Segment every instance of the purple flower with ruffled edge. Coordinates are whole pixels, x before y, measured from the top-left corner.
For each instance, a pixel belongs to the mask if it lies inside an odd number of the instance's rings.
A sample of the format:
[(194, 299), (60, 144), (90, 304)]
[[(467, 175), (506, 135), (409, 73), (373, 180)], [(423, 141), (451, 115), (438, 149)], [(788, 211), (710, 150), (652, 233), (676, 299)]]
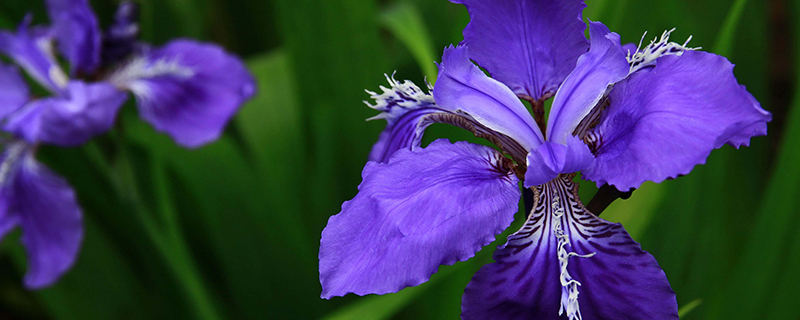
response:
[[(467, 287), (462, 300), (462, 319), (678, 319), (676, 297), (657, 261), (629, 236), (620, 224), (607, 222), (587, 210), (578, 197), (574, 174), (581, 170), (583, 178), (627, 192), (647, 180), (658, 182), (688, 173), (695, 165), (703, 164), (712, 150), (727, 144), (737, 147), (749, 144), (750, 137), (764, 135), (771, 117), (733, 76), (733, 66), (726, 58), (669, 41), (670, 31), (646, 46), (621, 45), (619, 36), (597, 21), (588, 23), (590, 39), (584, 38), (583, 1), (481, 0), (451, 0), (466, 5), (471, 17), (461, 45), (445, 49), (437, 82), (430, 95), (412, 83), (389, 80), (391, 87), (372, 94), (373, 106), (388, 123), (371, 152), (357, 196), (343, 204), (341, 213), (331, 217), (322, 235), (319, 257), (322, 297), (391, 293), (425, 282), (441, 266), (469, 259), (511, 224), (520, 196), (519, 182), (534, 192), (534, 205), (523, 227), (494, 252), (494, 262), (480, 269)], [(494, 143), (496, 148), (438, 139), (424, 148), (419, 145), (425, 129), (434, 122), (458, 126)], [(543, 102), (554, 96), (549, 116), (544, 120)], [(531, 102), (533, 116), (519, 99)], [(473, 61), (487, 70), (490, 78)]]
[[(157, 49), (138, 41), (137, 9), (130, 1), (121, 3), (112, 25), (103, 33), (87, 0), (46, 0), (51, 26), (30, 26), (31, 16), (26, 17), (16, 32), (0, 31), (0, 53), (6, 55), (49, 93), (48, 97), (32, 97), (27, 84), (16, 66), (0, 65), (0, 127), (7, 133), (0, 142), (4, 145), (0, 165), (0, 238), (18, 225), (22, 230), (22, 242), (27, 251), (29, 263), (24, 282), (28, 288), (41, 288), (52, 284), (71, 267), (75, 260), (82, 240), (81, 210), (68, 183), (35, 160), (36, 146), (41, 143), (67, 147), (79, 145), (112, 128), (119, 110), (128, 98), (127, 90), (134, 94), (142, 118), (183, 146), (193, 148), (217, 139), (232, 116), (255, 92), (254, 80), (240, 60), (217, 46), (184, 39), (174, 40)], [(61, 69), (56, 56), (58, 51), (70, 65), (69, 73)]]

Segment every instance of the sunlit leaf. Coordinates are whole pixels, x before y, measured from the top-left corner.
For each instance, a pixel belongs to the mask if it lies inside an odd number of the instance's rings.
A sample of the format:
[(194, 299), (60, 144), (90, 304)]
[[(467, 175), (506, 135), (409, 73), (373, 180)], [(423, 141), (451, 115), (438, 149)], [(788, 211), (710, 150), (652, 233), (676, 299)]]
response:
[(427, 29), (417, 8), (413, 3), (404, 1), (398, 3), (381, 14), (381, 21), (407, 48), (412, 54), (425, 75), (428, 82), (435, 83), (436, 77), (438, 72), (434, 61), (436, 60), (432, 44)]

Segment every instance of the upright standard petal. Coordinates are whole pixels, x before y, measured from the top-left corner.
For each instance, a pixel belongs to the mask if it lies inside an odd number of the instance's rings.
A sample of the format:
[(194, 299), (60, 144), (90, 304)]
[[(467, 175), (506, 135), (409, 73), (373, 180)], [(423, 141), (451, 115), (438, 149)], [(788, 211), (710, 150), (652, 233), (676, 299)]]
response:
[(447, 110), (466, 113), (480, 123), (493, 130), (508, 136), (517, 141), (529, 152), (535, 149), (544, 141), (542, 134), (531, 115), (516, 95), (505, 85), (487, 76), (475, 65), (469, 59), (467, 47), (463, 46), (451, 47), (445, 49), (442, 62), (439, 66), (440, 74), (433, 92), (434, 97), (439, 106)]
[(712, 150), (728, 143), (736, 147), (748, 144), (750, 136), (766, 135), (766, 124), (772, 118), (733, 76), (733, 65), (723, 57), (699, 51), (685, 51), (681, 56), (669, 55), (658, 58), (655, 67), (638, 71), (614, 87), (609, 96), (610, 104), (601, 116), (601, 123), (591, 132), (596, 158), (595, 165), (583, 172), (584, 177), (601, 185), (607, 183), (624, 192), (637, 187), (646, 180), (659, 181), (689, 173), (696, 164), (703, 164)]
[(469, 11), (471, 20), (464, 30), (464, 41), (470, 48), (470, 57), (489, 71), (492, 77), (504, 83), (518, 95), (527, 96), (535, 100), (543, 99), (549, 93), (553, 93), (574, 67), (578, 57), (586, 52), (588, 45), (584, 35), (585, 24), (581, 19), (584, 2), (580, 0), (451, 0), (451, 2), (464, 4)]
[(576, 67), (561, 86), (555, 96), (548, 120), (546, 138), (550, 141), (562, 144), (566, 144), (567, 137), (572, 135), (578, 125), (599, 103), (613, 84), (621, 80), (628, 75), (629, 65), (620, 43), (620, 39), (618, 34), (610, 32), (606, 26), (598, 22), (590, 22), (591, 49), (579, 58)]
[(46, 2), (54, 35), (58, 42), (58, 47), (66, 59), (70, 62), (73, 73), (77, 72), (90, 73), (99, 65), (100, 59), (101, 37), (98, 21), (91, 8), (88, 0), (47, 0)]
[(36, 32), (42, 30), (30, 30), (29, 26), (32, 16), (28, 15), (20, 25), (17, 32), (13, 33), (6, 31), (0, 31), (0, 52), (8, 56), (24, 69), (29, 75), (46, 88), (55, 93), (60, 93), (70, 80), (58, 65), (52, 51), (52, 41), (46, 32)]
[(389, 293), (425, 282), (439, 267), (468, 259), (509, 226), (518, 207), (520, 193), (516, 176), (506, 166), (508, 160), (490, 148), (463, 142), (451, 144), (446, 140), (436, 140), (427, 147), (414, 150), (400, 150), (386, 163), (369, 162), (363, 172), (363, 181), (355, 198), (343, 204), (341, 212), (330, 219), (322, 235), (319, 257), (320, 261), (320, 280), (323, 288), (322, 297), (327, 298), (353, 293), (360, 295)]
[(127, 98), (127, 94), (106, 83), (96, 83), (88, 84), (78, 81), (72, 81), (62, 96), (51, 97), (32, 101), (17, 112), (10, 115), (4, 126), (4, 130), (11, 132), (31, 143), (43, 142), (63, 146), (75, 146), (83, 143), (92, 137), (108, 130), (113, 126), (118, 111)]
[(462, 319), (556, 319), (560, 318), (594, 320), (636, 319), (648, 320), (678, 319), (675, 295), (655, 259), (630, 238), (620, 224), (609, 223), (588, 212), (578, 199), (576, 186), (569, 177), (562, 176), (557, 179), (535, 188), (536, 204), (528, 220), (521, 230), (509, 237), (509, 241), (495, 252), (495, 263), (482, 267), (467, 287), (462, 302)]
[(34, 158), (30, 147), (15, 143), (5, 151), (3, 165), (7, 166), (3, 176), (3, 184), (0, 190), (1, 216), (12, 217), (17, 220), (22, 230), (22, 243), (28, 255), (28, 270), (24, 277), (25, 286), (34, 290), (51, 285), (61, 277), (75, 262), (83, 238), (82, 214), (73, 191), (66, 181), (38, 163)]
[(11, 113), (19, 109), (30, 99), (28, 87), (24, 79), (15, 66), (9, 66), (0, 62), (0, 119), (4, 118)]
[(230, 119), (244, 102), (255, 94), (255, 84), (254, 80), (241, 61), (217, 46), (186, 40), (175, 40), (162, 47), (145, 53), (111, 75), (109, 81), (121, 88), (128, 89), (136, 96), (140, 113), (144, 120), (150, 123), (159, 131), (165, 132), (174, 138), (178, 144), (188, 147), (197, 147), (217, 139)]

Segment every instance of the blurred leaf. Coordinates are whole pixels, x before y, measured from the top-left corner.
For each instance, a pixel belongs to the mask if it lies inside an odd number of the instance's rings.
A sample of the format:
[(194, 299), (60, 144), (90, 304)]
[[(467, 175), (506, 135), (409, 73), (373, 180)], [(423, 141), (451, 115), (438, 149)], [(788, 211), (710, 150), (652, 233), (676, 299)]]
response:
[(712, 51), (720, 55), (726, 56), (730, 54), (732, 49), (736, 31), (737, 28), (746, 4), (747, 4), (747, 0), (736, 0), (732, 6), (725, 19), (719, 35), (712, 48)]
[(622, 223), (626, 230), (633, 239), (639, 239), (647, 228), (658, 206), (664, 198), (666, 189), (663, 184), (657, 184), (648, 181), (635, 191), (629, 199), (625, 200), (617, 200), (610, 205), (602, 214), (602, 218), (609, 221)]
[[(758, 211), (752, 232), (745, 246), (743, 255), (737, 266), (729, 284), (721, 290), (724, 297), (719, 303), (717, 311), (717, 319), (729, 319), (733, 317), (750, 319), (769, 314), (771, 319), (783, 319), (796, 318), (800, 307), (777, 294), (781, 293), (793, 295), (795, 287), (789, 287), (800, 283), (800, 277), (795, 273), (800, 262), (797, 257), (800, 249), (800, 240), (797, 236), (797, 222), (800, 217), (795, 201), (800, 191), (800, 150), (797, 146), (800, 135), (800, 85), (798, 84), (793, 102), (789, 110), (784, 135), (781, 139), (781, 145), (770, 180)], [(800, 34), (800, 29), (796, 25), (795, 34)]]
[(703, 303), (702, 299), (697, 299), (679, 308), (678, 313), (679, 318), (682, 318)]
[(176, 37), (189, 37), (197, 39), (202, 39), (204, 35), (203, 30), (205, 19), (205, 14), (201, 11), (203, 1), (176, 0), (136, 0), (140, 5), (140, 22), (142, 39), (148, 42), (158, 45), (162, 44)]
[[(309, 232), (309, 241), (316, 244), (329, 217), (340, 211), (341, 204), (355, 195), (361, 179), (361, 172), (371, 146), (375, 141), (384, 124), (364, 121), (376, 113), (361, 102), (368, 97), (363, 89), (374, 88), (385, 81), (383, 74), (390, 71), (380, 46), (378, 12), (375, 1), (353, 0), (327, 1), (305, 0), (276, 0), (281, 31), (289, 58), (290, 71), (295, 81), (299, 99), (300, 127), (304, 133), (304, 145), (307, 150), (302, 159), (285, 159), (289, 169), (296, 173), (294, 182), (302, 188), (299, 217)], [(312, 304), (319, 307), (316, 312), (324, 311), (348, 300), (324, 301), (318, 298), (320, 291), (317, 268), (317, 253), (314, 249), (311, 254), (301, 258), (309, 263), (301, 267), (312, 269), (302, 280), (309, 284), (304, 301), (306, 307)]]
[(446, 278), (453, 272), (454, 268), (443, 268), (443, 272), (438, 272), (427, 282), (418, 286), (405, 288), (398, 292), (384, 295), (370, 295), (359, 298), (359, 300), (331, 313), (323, 318), (323, 320), (347, 320), (351, 319), (368, 320), (378, 320), (391, 319), (401, 310), (422, 293), (429, 290), (433, 284)]
[(243, 107), (236, 119), (239, 129), (256, 159), (255, 168), (262, 176), (266, 189), (264, 193), (268, 198), (276, 219), (281, 219), (280, 225), (293, 226), (285, 230), (289, 237), (287, 241), (291, 242), (304, 256), (312, 255), (316, 252), (317, 241), (308, 241), (318, 235), (311, 236), (303, 227), (301, 216), (296, 214), (302, 210), (302, 194), (307, 190), (300, 182), (300, 172), (293, 170), (287, 170), (287, 165), (307, 159), (305, 153), (304, 135), (302, 131), (301, 116), (297, 96), (298, 92), (288, 63), (289, 59), (285, 51), (278, 51), (250, 60), (248, 64), (252, 73), (256, 76), (258, 83), (258, 93), (254, 99)]
[(438, 72), (435, 63), (435, 55), (433, 49), (433, 45), (428, 32), (418, 10), (414, 4), (410, 2), (403, 1), (384, 11), (381, 15), (381, 21), (393, 34), (397, 38), (404, 44), (413, 55), (429, 83), (435, 83)]

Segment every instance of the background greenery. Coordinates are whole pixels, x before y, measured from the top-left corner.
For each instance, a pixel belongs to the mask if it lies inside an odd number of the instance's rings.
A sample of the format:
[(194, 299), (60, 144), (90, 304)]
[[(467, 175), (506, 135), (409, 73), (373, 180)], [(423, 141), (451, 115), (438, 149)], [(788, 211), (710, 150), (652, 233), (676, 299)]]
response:
[[(140, 0), (143, 39), (158, 44), (179, 36), (217, 42), (244, 57), (259, 82), (259, 95), (242, 109), (220, 141), (196, 150), (184, 150), (140, 121), (132, 104), (125, 108), (117, 129), (78, 149), (43, 148), (39, 157), (71, 182), (85, 211), (85, 241), (77, 264), (55, 287), (30, 293), (19, 285), (26, 263), (16, 232), (3, 241), (0, 256), (0, 319), (457, 319), (462, 291), (475, 271), (490, 261), (493, 249), (505, 236), (469, 261), (445, 267), (427, 283), (392, 295), (319, 299), (317, 255), (320, 234), (329, 216), (338, 212), (342, 202), (354, 197), (367, 152), (385, 123), (363, 121), (376, 113), (360, 103), (369, 97), (363, 90), (386, 84), (383, 74), (397, 71), (397, 79), (435, 80), (435, 64), (446, 45), (459, 42), (469, 16), (463, 7), (443, 0)], [(800, 284), (800, 146), (800, 90), (796, 90), (800, 0), (745, 1), (741, 0), (589, 0), (585, 17), (604, 22), (627, 42), (637, 42), (645, 30), (651, 37), (675, 26), (676, 42), (694, 34), (691, 44), (730, 57), (738, 78), (774, 116), (769, 136), (754, 139), (751, 147), (737, 151), (727, 146), (715, 153), (688, 176), (660, 184), (645, 183), (629, 200), (615, 202), (602, 216), (623, 223), (635, 239), (656, 257), (668, 275), (685, 319), (799, 319), (795, 290)], [(0, 27), (11, 28), (28, 12), (33, 12), (37, 22), (46, 22), (42, 3), (35, 0), (1, 0)], [(91, 0), (104, 26), (110, 23), (116, 0)], [(472, 139), (469, 134), (440, 125), (432, 127), (430, 138)], [(596, 188), (584, 182), (581, 192), (587, 202)]]

